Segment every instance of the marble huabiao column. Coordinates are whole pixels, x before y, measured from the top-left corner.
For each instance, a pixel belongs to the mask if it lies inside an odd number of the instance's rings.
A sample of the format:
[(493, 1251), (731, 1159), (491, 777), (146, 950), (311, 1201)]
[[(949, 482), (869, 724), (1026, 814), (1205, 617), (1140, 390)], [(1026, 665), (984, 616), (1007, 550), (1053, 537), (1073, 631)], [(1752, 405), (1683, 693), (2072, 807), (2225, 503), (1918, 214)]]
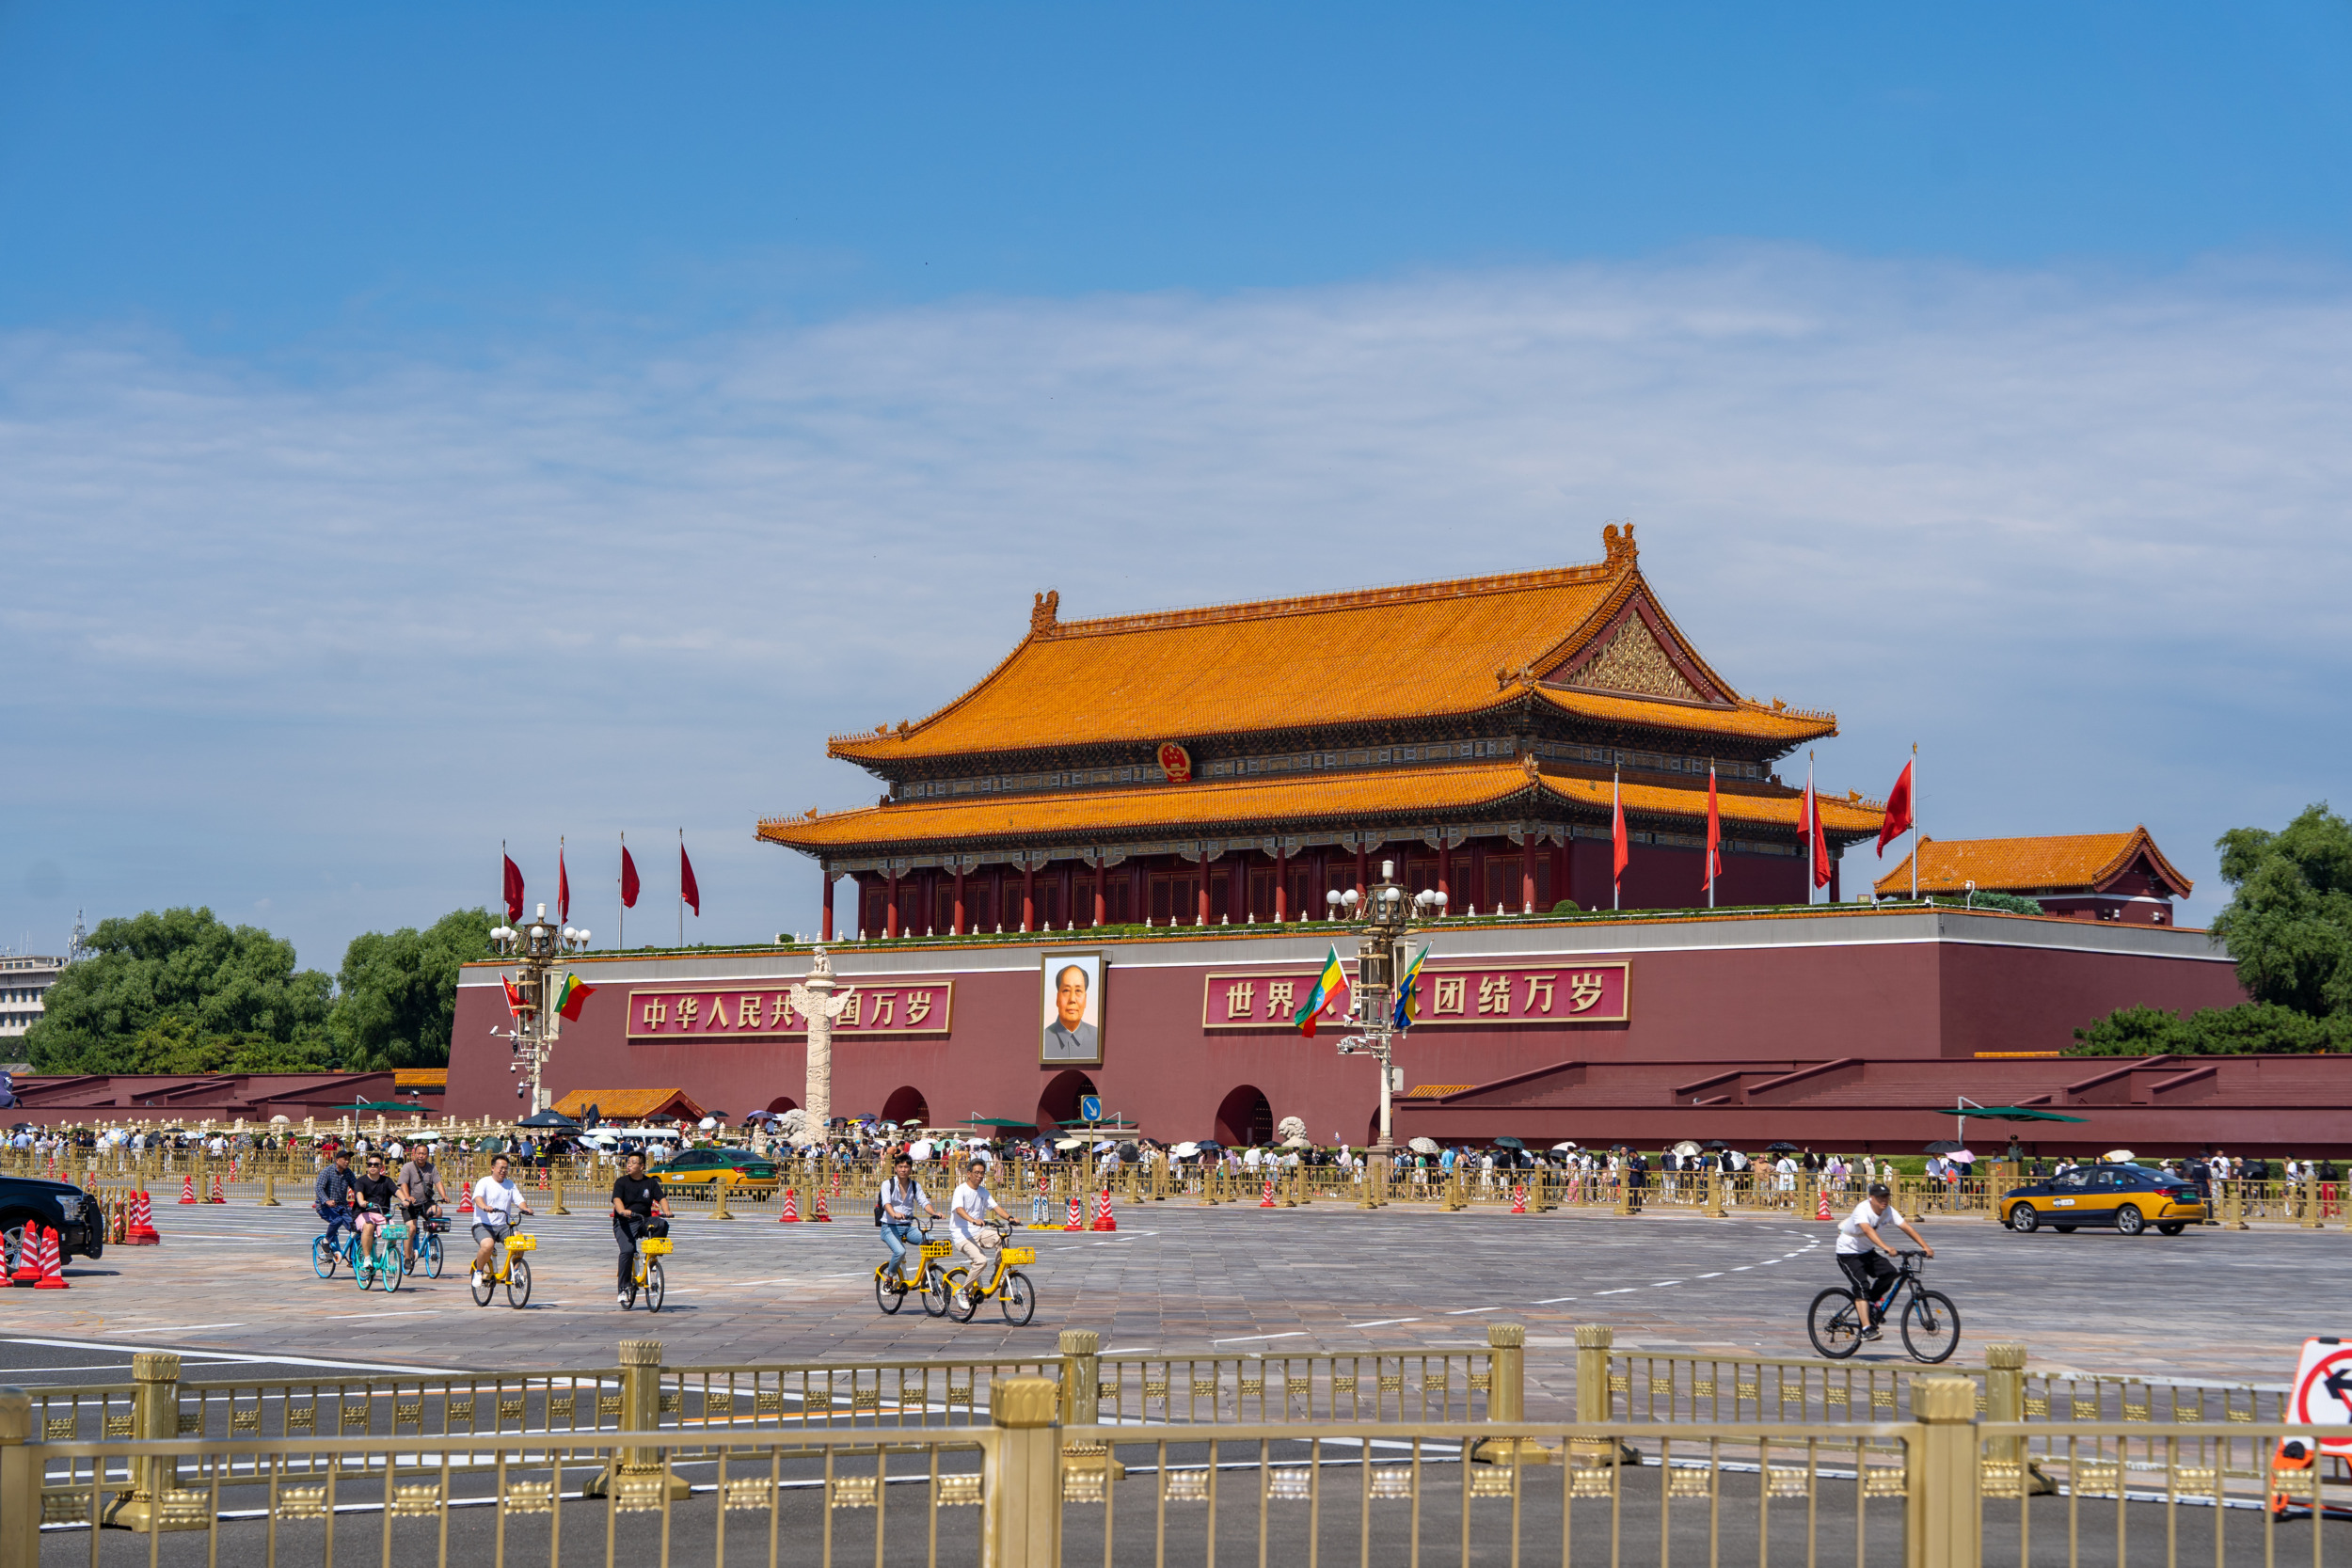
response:
[(813, 967), (803, 981), (794, 985), (789, 992), (792, 1006), (807, 1021), (807, 1060), (804, 1101), (806, 1126), (801, 1141), (824, 1144), (830, 1122), (831, 1037), (833, 1025), (856, 994), (856, 987), (836, 992), (836, 981), (821, 945), (815, 952)]

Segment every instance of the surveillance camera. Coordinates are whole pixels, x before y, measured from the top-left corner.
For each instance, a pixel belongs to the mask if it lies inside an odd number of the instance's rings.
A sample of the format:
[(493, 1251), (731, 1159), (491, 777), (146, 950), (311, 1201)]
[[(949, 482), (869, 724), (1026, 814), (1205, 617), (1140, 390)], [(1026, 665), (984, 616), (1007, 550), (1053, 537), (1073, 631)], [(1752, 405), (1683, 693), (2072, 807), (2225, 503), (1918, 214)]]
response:
[(521, 1098), (525, 1095), (527, 1086), (522, 1085), (518, 1084), (516, 1091), (517, 1098)]

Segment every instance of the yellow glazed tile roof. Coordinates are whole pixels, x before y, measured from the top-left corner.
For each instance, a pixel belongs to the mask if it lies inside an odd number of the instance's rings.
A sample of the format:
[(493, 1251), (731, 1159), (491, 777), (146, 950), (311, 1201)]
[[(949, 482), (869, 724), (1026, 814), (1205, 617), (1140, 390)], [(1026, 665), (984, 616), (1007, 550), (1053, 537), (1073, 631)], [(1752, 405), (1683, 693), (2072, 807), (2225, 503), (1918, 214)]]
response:
[(634, 1120), (661, 1112), (700, 1119), (707, 1112), (680, 1087), (624, 1089), (576, 1089), (565, 1094), (551, 1107), (559, 1114), (578, 1119), (594, 1103), (603, 1120)]
[(1835, 715), (1786, 708), (1778, 709), (1744, 700), (1732, 708), (1616, 695), (1546, 685), (1536, 689), (1541, 699), (1563, 711), (1582, 718), (1791, 744), (1837, 734)]
[[(2125, 832), (1954, 841), (1927, 840), (1920, 854), (1919, 885), (1921, 893), (1962, 893), (1971, 880), (1981, 891), (2026, 892), (2036, 889), (2092, 887), (2125, 869), (2144, 851), (2161, 877), (2176, 886), (2184, 898), (2193, 890), (2193, 883), (2169, 864), (2142, 825)], [(1908, 893), (1911, 883), (1911, 861), (1909, 857), (1873, 885), (1882, 896)]]
[(1629, 527), (1604, 531), (1609, 559), (1597, 564), (1085, 621), (1058, 621), (1058, 596), (1040, 595), (1029, 635), (973, 689), (920, 722), (833, 738), (829, 754), (874, 764), (1099, 742), (1131, 744), (1411, 718), (1474, 714), (1519, 700), (1529, 687), (1586, 645), (1638, 596), (1703, 685), (1724, 694), (1725, 706), (1632, 701), (1614, 710), (1582, 706), (1583, 697), (1538, 688), (1566, 711), (1791, 742), (1836, 730), (1834, 717), (1787, 714), (1739, 701), (1681, 637), (1641, 578)]
[[(978, 839), (1038, 843), (1159, 832), (1211, 835), (1231, 829), (1290, 821), (1426, 816), (1433, 819), (1525, 799), (1531, 812), (1545, 809), (1537, 789), (1562, 801), (1606, 812), (1611, 798), (1609, 778), (1547, 773), (1533, 781), (1522, 762), (1496, 761), (1415, 768), (1393, 768), (941, 801), (913, 801), (760, 823), (758, 838), (808, 851)], [(1724, 784), (1718, 796), (1725, 824), (1753, 823), (1795, 829), (1799, 793), (1770, 785)], [(1629, 814), (1672, 815), (1704, 819), (1705, 788), (1627, 782), (1623, 796)], [(1836, 833), (1876, 832), (1882, 816), (1875, 803), (1824, 800), (1823, 824)]]

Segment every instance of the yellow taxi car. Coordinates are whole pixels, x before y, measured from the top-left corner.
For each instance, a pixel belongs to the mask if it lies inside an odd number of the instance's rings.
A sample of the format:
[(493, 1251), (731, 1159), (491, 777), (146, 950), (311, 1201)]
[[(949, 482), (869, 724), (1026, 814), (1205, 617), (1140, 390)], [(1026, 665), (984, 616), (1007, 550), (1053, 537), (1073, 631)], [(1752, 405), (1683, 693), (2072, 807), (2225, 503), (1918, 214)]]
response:
[(686, 1148), (651, 1170), (668, 1191), (681, 1196), (710, 1196), (721, 1184), (731, 1193), (772, 1193), (780, 1180), (780, 1168), (771, 1161), (746, 1150), (720, 1148)]
[(2046, 1227), (2065, 1234), (2080, 1227), (2111, 1227), (2126, 1235), (2137, 1235), (2152, 1226), (2165, 1235), (2175, 1235), (2207, 1216), (2195, 1187), (2181, 1178), (2132, 1163), (2080, 1166), (2048, 1180), (2010, 1189), (2001, 1198), (2000, 1217), (2011, 1230), (2024, 1235)]

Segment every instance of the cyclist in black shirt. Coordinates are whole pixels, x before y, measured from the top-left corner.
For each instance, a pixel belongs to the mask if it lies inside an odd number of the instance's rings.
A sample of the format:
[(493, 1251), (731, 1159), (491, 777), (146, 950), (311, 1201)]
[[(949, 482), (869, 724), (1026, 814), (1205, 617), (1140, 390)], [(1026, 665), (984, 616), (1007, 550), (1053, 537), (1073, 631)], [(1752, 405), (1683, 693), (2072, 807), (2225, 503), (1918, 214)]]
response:
[(384, 1156), (373, 1153), (367, 1157), (366, 1173), (353, 1183), (362, 1258), (373, 1257), (376, 1230), (391, 1213), (397, 1184), (386, 1175)]
[(625, 1156), (623, 1173), (612, 1184), (612, 1230), (618, 1248), (618, 1303), (626, 1307), (631, 1304), (632, 1263), (639, 1237), (666, 1235), (669, 1212), (660, 1179), (646, 1174), (644, 1153), (633, 1150)]

